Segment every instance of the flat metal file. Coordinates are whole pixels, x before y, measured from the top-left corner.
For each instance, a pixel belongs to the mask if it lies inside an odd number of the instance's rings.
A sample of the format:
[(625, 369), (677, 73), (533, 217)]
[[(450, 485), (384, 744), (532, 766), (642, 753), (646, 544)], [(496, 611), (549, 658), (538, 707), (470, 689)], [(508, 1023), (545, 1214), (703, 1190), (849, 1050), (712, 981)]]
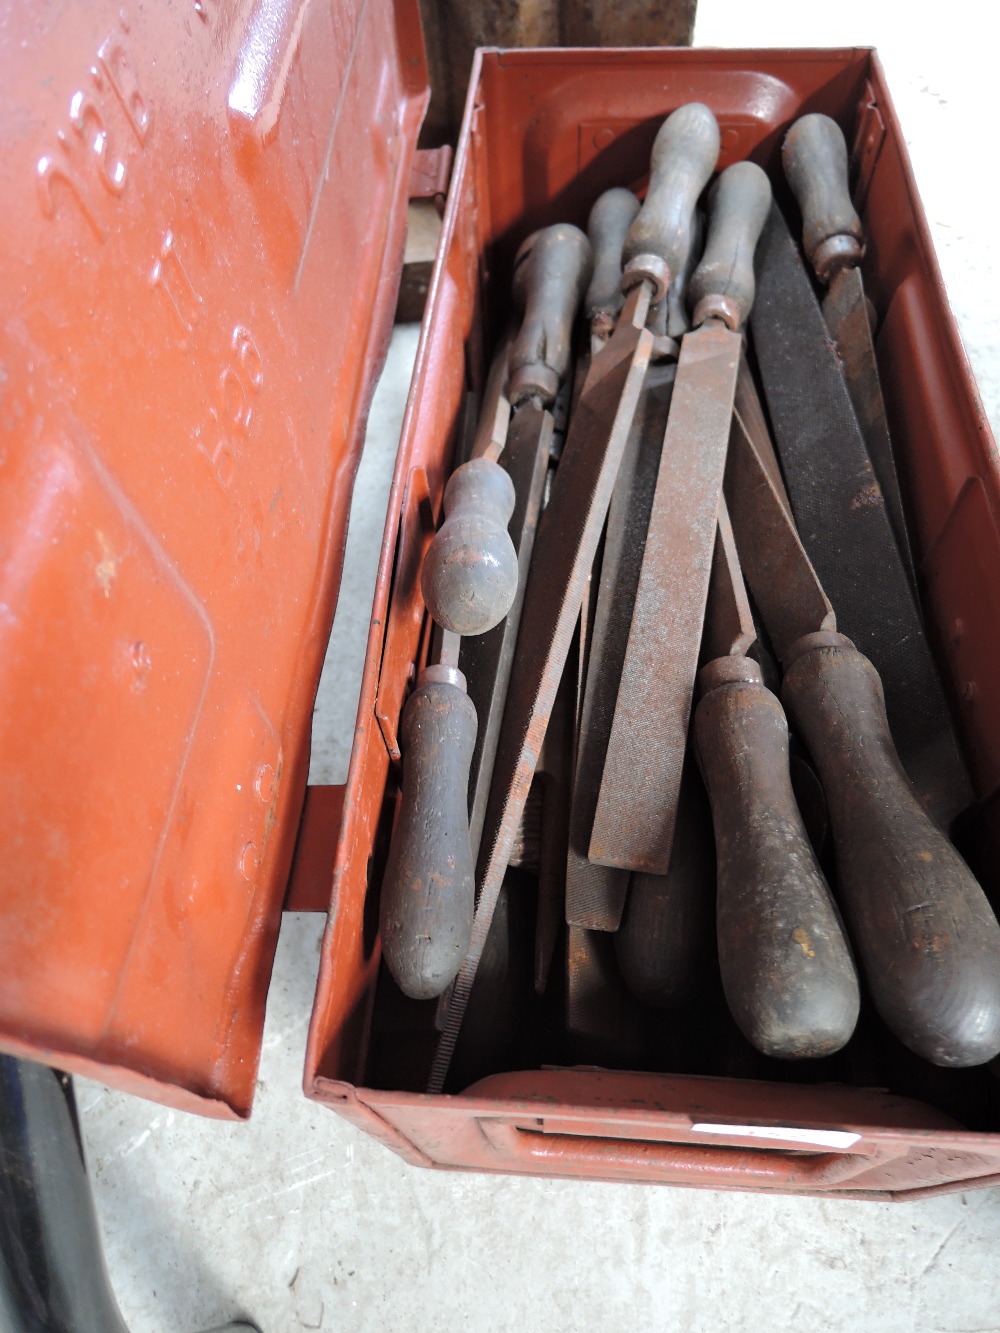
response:
[(612, 498), (602, 560), (579, 727), (567, 861), (565, 915), (567, 923), (592, 930), (616, 931), (620, 924), (628, 890), (629, 870), (598, 864), (590, 860), (589, 845), (625, 655), (654, 494), (676, 366), (660, 361), (648, 370)]
[(751, 319), (751, 332), (782, 472), (803, 545), (836, 609), (841, 628), (873, 663), (883, 682), (888, 719), (899, 757), (925, 808), (945, 829), (971, 799), (971, 789), (954, 734), (943, 690), (925, 635), (921, 618), (845, 383), (839, 360), (814, 293), (812, 280), (780, 210), (774, 206), (761, 239), (758, 258), (758, 293)]
[[(581, 633), (585, 633), (580, 663), (586, 679), (581, 682), (565, 873), (565, 918), (568, 924), (594, 929), (617, 930), (628, 887), (628, 871), (591, 864), (587, 849), (624, 651), (654, 489), (674, 369), (652, 364), (648, 370), (615, 483), (600, 560), (592, 585), (592, 596), (584, 599)], [(627, 190), (616, 189), (599, 196), (588, 219), (588, 232), (595, 254), (594, 277), (584, 302), (591, 329), (591, 350), (599, 350), (611, 331), (624, 299), (621, 286), (623, 244), (640, 208), (638, 199)], [(666, 307), (666, 298), (651, 310), (647, 324)], [(581, 955), (570, 947), (568, 960)]]
[(847, 386), (886, 505), (887, 512), (906, 570), (915, 586), (915, 576), (901, 493), (880, 385), (872, 331), (873, 311), (866, 297), (860, 266), (865, 252), (862, 224), (852, 205), (848, 185), (848, 154), (843, 134), (836, 121), (818, 112), (796, 120), (786, 136), (782, 148), (783, 169), (803, 215), (803, 248), (821, 283), (829, 288), (822, 302), (823, 316), (836, 345)]
[(890, 734), (880, 680), (875, 667), (837, 627), (837, 616), (750, 437), (737, 429), (732, 439), (724, 488), (745, 577), (784, 673), (780, 696), (796, 729), (806, 744), (823, 784), (833, 834), (839, 901), (874, 1004), (885, 1023), (908, 1048), (934, 1064), (956, 1067), (982, 1064), (1000, 1053), (1000, 927), (980, 886), (953, 846), (930, 818), (902, 769)]
[(589, 845), (589, 859), (602, 864), (661, 874), (668, 870), (688, 729), (742, 340), (741, 326), (754, 300), (753, 253), (770, 204), (770, 185), (762, 169), (744, 161), (724, 170), (713, 193), (705, 253), (691, 280), (694, 329), (683, 338), (625, 656)]
[[(631, 885), (629, 871), (590, 861), (589, 843), (636, 595), (675, 374), (679, 338), (689, 329), (684, 301), (692, 270), (701, 253), (702, 221), (694, 209), (687, 255), (665, 298), (651, 310), (647, 325), (655, 335), (653, 355), (611, 501), (601, 562), (599, 584), (581, 713), (567, 864), (565, 914), (567, 923), (593, 930), (618, 931)], [(660, 938), (662, 931), (650, 914), (655, 904), (680, 906), (676, 891), (695, 878), (682, 875), (674, 865), (673, 887), (640, 882), (637, 893), (642, 905), (631, 914), (633, 939), (637, 928), (647, 929)], [(610, 253), (599, 266), (608, 284), (616, 267), (620, 272), (621, 236), (609, 238)], [(695, 868), (699, 861), (686, 857), (683, 865)], [(675, 967), (679, 986), (684, 980)], [(617, 240), (618, 257), (612, 252)]]

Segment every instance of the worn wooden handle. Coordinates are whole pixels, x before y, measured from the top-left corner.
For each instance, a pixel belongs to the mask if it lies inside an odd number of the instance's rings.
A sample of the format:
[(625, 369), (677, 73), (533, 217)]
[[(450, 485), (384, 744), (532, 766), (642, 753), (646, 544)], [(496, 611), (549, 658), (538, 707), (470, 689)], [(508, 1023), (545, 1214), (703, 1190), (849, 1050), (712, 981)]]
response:
[[(717, 925), (720, 968), (728, 1006), (743, 1034), (764, 1055), (788, 1059), (823, 1057), (843, 1047), (855, 1029), (860, 1003), (858, 979), (836, 907), (812, 849), (793, 795), (789, 774), (787, 724), (779, 700), (762, 685), (756, 664), (744, 658), (726, 658), (721, 683), (707, 690), (694, 713), (695, 744), (713, 813), (717, 862)], [(717, 663), (709, 663), (698, 680), (711, 686)]]
[(626, 290), (644, 280), (653, 288), (652, 302), (661, 300), (675, 277), (682, 269), (691, 245), (692, 220), (696, 203), (716, 166), (720, 148), (720, 134), (717, 121), (708, 107), (700, 103), (689, 103), (680, 107), (667, 118), (656, 136), (651, 157), (651, 173), (647, 196), (638, 215), (628, 231), (623, 249), (624, 271), (622, 282)]
[(664, 876), (639, 871), (631, 875), (623, 918), (614, 938), (619, 969), (630, 992), (639, 1001), (653, 1008), (668, 1009), (690, 1000), (697, 991), (704, 973), (714, 896), (714, 866), (711, 817), (701, 780), (692, 764), (686, 763), (681, 785), (669, 869)]
[(782, 149), (782, 161), (786, 177), (799, 205), (803, 218), (803, 249), (822, 281), (828, 282), (839, 268), (858, 264), (863, 254), (863, 234), (861, 222), (852, 204), (848, 186), (848, 157), (846, 143), (840, 127), (828, 116), (813, 112), (794, 123), (785, 138)]
[(513, 406), (537, 396), (547, 407), (553, 403), (569, 366), (573, 320), (591, 276), (592, 258), (590, 242), (580, 229), (569, 224), (557, 224), (539, 231), (523, 249), (515, 261), (514, 300), (524, 307), (523, 319), (510, 353), (510, 377), (508, 395)]
[(584, 311), (590, 323), (599, 320), (610, 326), (622, 307), (625, 298), (621, 288), (622, 270), (622, 254), (625, 237), (640, 208), (639, 201), (631, 191), (621, 188), (614, 188), (606, 191), (598, 198), (592, 208), (588, 219), (587, 232), (593, 252), (593, 274), (584, 299)]
[(826, 633), (805, 636), (787, 653), (782, 698), (817, 767), (826, 793), (834, 841), (839, 892), (850, 933), (876, 1007), (889, 1028), (909, 1048), (938, 1066), (970, 1066), (985, 1062), (1000, 1053), (1000, 928), (983, 892), (956, 850), (930, 819), (913, 792), (898, 759), (887, 725), (881, 681), (873, 665), (842, 635)]
[(701, 210), (696, 207), (692, 220), (692, 230), (693, 242), (683, 268), (675, 277), (667, 293), (666, 302), (667, 307), (665, 332), (670, 337), (678, 341), (691, 329), (691, 319), (688, 304), (688, 290), (693, 273), (703, 249), (705, 230), (705, 219)]
[(734, 164), (722, 172), (709, 198), (709, 220), (704, 254), (691, 279), (690, 290), (694, 326), (699, 326), (708, 318), (721, 318), (732, 329), (737, 330), (749, 315), (755, 292), (753, 258), (771, 203), (771, 187), (765, 172), (753, 163), (745, 161)]
[(421, 571), (421, 590), (429, 612), (439, 626), (464, 636), (483, 634), (504, 619), (516, 596), (518, 572), (517, 556), (507, 529), (515, 503), (514, 486), (507, 472), (493, 459), (479, 456), (460, 466), (451, 476), (444, 492), (445, 521), (429, 545)]
[(399, 809), (383, 880), (380, 904), (381, 952), (392, 975), (403, 992), (414, 1000), (440, 996), (454, 978), (467, 951), (471, 934), (475, 889), (475, 869), (470, 843), (467, 803), (469, 770), (477, 729), (476, 710), (466, 692), (462, 673), (432, 666), (426, 670), (403, 710), (400, 733), (403, 751), (403, 775)]

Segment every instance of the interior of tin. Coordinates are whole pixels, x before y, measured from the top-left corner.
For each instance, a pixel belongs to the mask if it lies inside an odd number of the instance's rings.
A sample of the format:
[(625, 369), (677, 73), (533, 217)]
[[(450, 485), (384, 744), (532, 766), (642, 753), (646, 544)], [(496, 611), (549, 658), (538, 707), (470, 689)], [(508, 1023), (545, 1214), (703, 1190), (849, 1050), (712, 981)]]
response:
[[(1000, 693), (989, 671), (1000, 632), (1000, 540), (993, 515), (1000, 501), (993, 443), (950, 313), (897, 124), (877, 63), (871, 52), (523, 52), (485, 52), (470, 98), (393, 489), (335, 882), (307, 1063), (306, 1087), (317, 1077), (377, 1088), (422, 1091), (435, 1038), (432, 1005), (407, 1002), (378, 963), (378, 888), (387, 851), (399, 775), (394, 730), (415, 662), (426, 653), (426, 629), (416, 573), (466, 421), (483, 387), (490, 354), (510, 315), (509, 290), (513, 255), (526, 234), (558, 220), (584, 226), (593, 199), (612, 184), (644, 188), (651, 142), (665, 114), (687, 100), (707, 101), (723, 128), (720, 168), (748, 156), (766, 169), (790, 219), (798, 218), (780, 168), (780, 142), (793, 119), (811, 110), (837, 118), (852, 149), (853, 188), (867, 237), (864, 277), (879, 318), (878, 356), (924, 602), (980, 803), (958, 830), (960, 844), (996, 905), (993, 792), (1000, 778)], [(470, 1019), (480, 1031), (475, 1047), (459, 1044), (449, 1091), (505, 1070), (576, 1064), (776, 1082), (880, 1087), (928, 1102), (970, 1129), (993, 1129), (1000, 1117), (1000, 1085), (991, 1069), (936, 1070), (899, 1046), (864, 1001), (859, 1029), (844, 1051), (820, 1061), (782, 1062), (761, 1057), (739, 1036), (718, 987), (683, 1012), (640, 1014), (641, 1046), (614, 1050), (575, 1047), (559, 1037), (560, 987), (544, 1002), (527, 1000), (512, 1039), (491, 1035), (490, 1016), (499, 996), (531, 992), (529, 943), (522, 976), (495, 977), (473, 997)], [(534, 912), (530, 875), (507, 896), (502, 923), (520, 938)]]

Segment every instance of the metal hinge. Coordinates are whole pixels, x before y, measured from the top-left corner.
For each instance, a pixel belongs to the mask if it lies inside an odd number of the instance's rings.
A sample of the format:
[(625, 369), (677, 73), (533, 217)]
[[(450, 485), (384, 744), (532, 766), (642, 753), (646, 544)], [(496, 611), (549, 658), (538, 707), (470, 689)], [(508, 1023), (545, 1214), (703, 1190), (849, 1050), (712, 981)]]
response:
[(452, 165), (453, 151), (449, 144), (435, 149), (416, 150), (411, 165), (409, 187), (409, 199), (437, 198), (444, 199), (447, 194)]

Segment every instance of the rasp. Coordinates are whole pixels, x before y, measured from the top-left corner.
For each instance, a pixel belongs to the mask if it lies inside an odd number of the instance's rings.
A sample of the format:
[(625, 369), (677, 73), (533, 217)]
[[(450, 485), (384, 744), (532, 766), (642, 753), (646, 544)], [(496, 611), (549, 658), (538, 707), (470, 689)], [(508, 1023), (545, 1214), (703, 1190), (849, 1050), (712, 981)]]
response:
[[(717, 864), (717, 933), (720, 970), (727, 1003), (740, 1030), (758, 1051), (772, 1057), (792, 1059), (824, 1057), (843, 1047), (854, 1030), (860, 1007), (858, 979), (836, 906), (809, 841), (790, 783), (788, 725), (779, 699), (765, 687), (759, 665), (749, 657), (756, 633), (724, 499), (720, 504), (698, 688), (700, 697), (692, 719), (695, 747), (712, 808)], [(744, 429), (738, 418), (733, 419), (734, 436)]]
[(630, 294), (609, 343), (593, 357), (568, 433), (547, 505), (540, 521), (527, 585), (480, 852), (478, 878), (478, 898), (469, 947), (458, 974), (432, 1066), (428, 1089), (441, 1092), (488, 930), (580, 612), (584, 586), (595, 557), (614, 482), (648, 362), (652, 338), (644, 328), (650, 293), (643, 283)]
[(765, 173), (753, 163), (742, 162), (725, 169), (713, 192), (704, 256), (691, 279), (694, 330), (683, 337), (625, 655), (589, 845), (589, 858), (597, 863), (660, 874), (667, 873), (687, 736), (742, 340), (740, 328), (754, 300), (753, 253), (770, 204), (770, 187)]
[(899, 755), (924, 807), (945, 827), (971, 800), (969, 782), (959, 754), (942, 688), (923, 630), (920, 615), (846, 386), (809, 274), (779, 209), (773, 206), (758, 249), (758, 289), (750, 324), (771, 423), (794, 516), (805, 548), (836, 610), (841, 628), (871, 660), (882, 679), (889, 722)]
[(872, 322), (860, 266), (865, 251), (862, 224), (852, 205), (848, 185), (848, 155), (843, 133), (835, 121), (821, 113), (812, 113), (797, 120), (783, 140), (782, 159), (785, 175), (799, 204), (803, 219), (803, 248), (818, 278), (828, 289), (822, 303), (823, 316), (836, 345), (847, 386), (877, 479), (885, 499), (887, 514), (911, 581), (915, 580), (900, 488), (880, 385), (872, 331)]
[(790, 718), (808, 748), (825, 790), (833, 836), (839, 898), (872, 1001), (885, 1023), (908, 1048), (934, 1064), (959, 1067), (984, 1063), (1000, 1053), (1000, 929), (982, 890), (953, 846), (929, 817), (905, 775), (890, 736), (879, 675), (873, 665), (842, 632), (828, 597), (764, 466), (747, 435), (738, 429), (732, 439), (724, 488), (744, 575), (784, 672), (780, 695)]

